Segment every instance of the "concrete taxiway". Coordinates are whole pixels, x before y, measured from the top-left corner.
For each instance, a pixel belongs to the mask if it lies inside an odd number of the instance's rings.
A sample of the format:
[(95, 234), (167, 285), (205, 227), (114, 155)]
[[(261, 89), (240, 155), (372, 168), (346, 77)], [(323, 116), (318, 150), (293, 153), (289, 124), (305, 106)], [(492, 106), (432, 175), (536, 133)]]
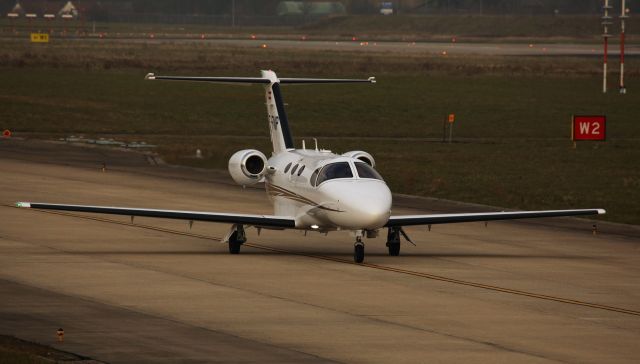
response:
[[(633, 363), (640, 357), (640, 235), (637, 228), (600, 224), (600, 235), (591, 234), (592, 221), (572, 219), (481, 224), (463, 224), (406, 229), (418, 245), (403, 245), (400, 258), (387, 256), (383, 237), (367, 241), (367, 265), (351, 264), (352, 238), (346, 233), (304, 236), (300, 232), (248, 231), (250, 245), (237, 256), (228, 255), (226, 246), (211, 238), (223, 236), (226, 225), (197, 223), (190, 230), (187, 222), (136, 218), (133, 225), (128, 217), (68, 215), (8, 207), (16, 201), (30, 201), (258, 213), (272, 212), (263, 191), (236, 187), (221, 173), (157, 165), (138, 153), (16, 140), (0, 140), (0, 276), (0, 333), (46, 344), (101, 361), (116, 363), (168, 362), (352, 362), (356, 363), (475, 362), (518, 362)], [(394, 213), (428, 212), (429, 206), (419, 207), (426, 200), (399, 198)], [(55, 343), (55, 329), (65, 328), (65, 343)]]

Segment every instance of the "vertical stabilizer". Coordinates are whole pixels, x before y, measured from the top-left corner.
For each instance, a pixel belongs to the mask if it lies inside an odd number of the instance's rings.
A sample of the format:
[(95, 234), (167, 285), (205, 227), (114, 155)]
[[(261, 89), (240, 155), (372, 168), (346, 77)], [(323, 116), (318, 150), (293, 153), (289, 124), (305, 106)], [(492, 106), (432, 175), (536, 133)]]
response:
[(280, 87), (280, 83), (276, 75), (273, 71), (262, 71), (262, 76), (270, 81), (269, 85), (265, 85), (265, 95), (270, 131), (270, 135), (273, 147), (273, 152), (278, 153), (285, 150), (294, 148), (293, 139), (291, 134)]

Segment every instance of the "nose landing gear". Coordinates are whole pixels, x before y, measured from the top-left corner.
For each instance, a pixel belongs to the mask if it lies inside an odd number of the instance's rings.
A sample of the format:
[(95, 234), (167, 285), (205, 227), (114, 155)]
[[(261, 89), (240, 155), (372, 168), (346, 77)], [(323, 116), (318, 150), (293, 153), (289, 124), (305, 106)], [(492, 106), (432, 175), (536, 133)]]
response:
[(364, 260), (364, 244), (362, 241), (362, 237), (358, 236), (354, 245), (354, 261), (357, 263), (362, 263)]

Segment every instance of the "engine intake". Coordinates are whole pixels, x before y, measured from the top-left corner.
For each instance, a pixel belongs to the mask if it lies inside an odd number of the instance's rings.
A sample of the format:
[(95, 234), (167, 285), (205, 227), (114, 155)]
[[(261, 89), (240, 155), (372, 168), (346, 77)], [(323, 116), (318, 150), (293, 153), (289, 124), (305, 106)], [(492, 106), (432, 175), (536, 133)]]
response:
[(257, 150), (248, 149), (239, 151), (233, 154), (228, 163), (228, 169), (231, 176), (235, 182), (243, 186), (252, 185), (262, 181), (267, 168), (267, 158), (263, 153)]
[(375, 161), (371, 154), (368, 153), (363, 151), (352, 151), (342, 154), (343, 155), (341, 156), (354, 158), (362, 161), (366, 163), (372, 167), (375, 167)]

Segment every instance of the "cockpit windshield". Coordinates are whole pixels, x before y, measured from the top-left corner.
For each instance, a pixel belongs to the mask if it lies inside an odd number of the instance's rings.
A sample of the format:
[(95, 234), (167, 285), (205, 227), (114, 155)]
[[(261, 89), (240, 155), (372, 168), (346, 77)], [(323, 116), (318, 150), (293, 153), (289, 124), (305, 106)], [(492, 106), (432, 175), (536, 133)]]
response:
[(317, 186), (323, 182), (328, 180), (342, 178), (353, 178), (353, 174), (350, 166), (348, 162), (338, 162), (336, 163), (328, 164), (321, 169), (317, 177), (315, 184)]
[(359, 178), (365, 178), (383, 180), (379, 173), (369, 165), (363, 162), (355, 162), (354, 164), (356, 168)]

